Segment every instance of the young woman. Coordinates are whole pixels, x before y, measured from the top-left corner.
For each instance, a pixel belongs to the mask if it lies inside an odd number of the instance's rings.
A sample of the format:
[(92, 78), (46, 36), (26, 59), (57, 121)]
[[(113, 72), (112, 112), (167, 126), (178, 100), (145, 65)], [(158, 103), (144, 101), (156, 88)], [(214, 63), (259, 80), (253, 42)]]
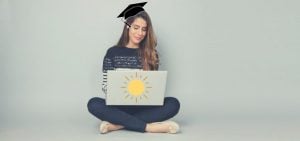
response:
[[(179, 101), (173, 97), (165, 97), (163, 106), (107, 106), (104, 99), (95, 97), (90, 99), (87, 106), (90, 113), (103, 121), (100, 125), (100, 133), (105, 133), (122, 129), (124, 129), (141, 132), (164, 133), (177, 133), (179, 130), (179, 125), (173, 121), (165, 121), (173, 117), (178, 113), (180, 106)], [(103, 90), (106, 94), (106, 78), (107, 70), (129, 69), (152, 70), (158, 70), (159, 58), (156, 49), (156, 40), (152, 25), (150, 18), (146, 12), (142, 11), (135, 15), (126, 19), (126, 24), (124, 25), (123, 32), (116, 46), (114, 46), (108, 49), (103, 61)]]

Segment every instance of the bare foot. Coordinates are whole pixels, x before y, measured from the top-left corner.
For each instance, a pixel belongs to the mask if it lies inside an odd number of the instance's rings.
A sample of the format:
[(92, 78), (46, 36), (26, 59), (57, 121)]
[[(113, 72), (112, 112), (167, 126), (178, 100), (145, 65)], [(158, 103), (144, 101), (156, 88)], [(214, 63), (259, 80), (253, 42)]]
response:
[(120, 125), (116, 125), (108, 122), (106, 121), (102, 121), (101, 125), (100, 126), (100, 133), (104, 134), (109, 132), (119, 130), (123, 128), (124, 128), (124, 127)]
[(165, 121), (163, 122), (158, 122), (150, 123), (146, 125), (146, 132), (159, 133), (173, 133), (173, 134), (178, 132), (179, 130), (179, 126), (176, 122), (170, 121)]
[(108, 125), (108, 131), (114, 131), (119, 130), (125, 128), (123, 126), (110, 123)]

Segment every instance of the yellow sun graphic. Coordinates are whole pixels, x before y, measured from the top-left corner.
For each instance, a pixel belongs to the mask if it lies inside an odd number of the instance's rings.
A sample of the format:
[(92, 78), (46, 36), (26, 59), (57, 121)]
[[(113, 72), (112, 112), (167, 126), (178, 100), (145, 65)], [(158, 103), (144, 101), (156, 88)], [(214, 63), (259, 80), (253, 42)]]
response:
[(122, 86), (120, 87), (124, 89), (125, 99), (130, 98), (130, 100), (135, 100), (136, 104), (139, 100), (145, 99), (149, 99), (148, 98), (147, 94), (149, 93), (149, 89), (153, 88), (150, 85), (149, 87), (149, 82), (147, 81), (148, 77), (146, 76), (139, 75), (137, 71), (135, 74), (130, 76), (126, 76), (124, 77), (125, 81), (122, 83), (126, 86)]

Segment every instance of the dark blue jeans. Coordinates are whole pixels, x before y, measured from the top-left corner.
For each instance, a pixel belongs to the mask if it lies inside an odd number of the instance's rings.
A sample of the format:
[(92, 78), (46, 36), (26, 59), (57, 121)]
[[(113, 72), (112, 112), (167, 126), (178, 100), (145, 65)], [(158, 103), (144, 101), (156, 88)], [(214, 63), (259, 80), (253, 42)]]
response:
[(91, 99), (90, 99), (87, 105), (89, 112), (101, 120), (110, 122), (111, 123), (124, 126), (125, 129), (135, 131), (141, 132), (145, 132), (146, 125), (147, 123), (164, 121), (173, 117), (177, 114), (180, 108), (180, 104), (178, 100), (176, 98), (170, 97), (166, 97), (164, 100), (164, 104), (161, 106), (110, 106), (106, 105), (105, 100), (101, 98), (95, 97)]

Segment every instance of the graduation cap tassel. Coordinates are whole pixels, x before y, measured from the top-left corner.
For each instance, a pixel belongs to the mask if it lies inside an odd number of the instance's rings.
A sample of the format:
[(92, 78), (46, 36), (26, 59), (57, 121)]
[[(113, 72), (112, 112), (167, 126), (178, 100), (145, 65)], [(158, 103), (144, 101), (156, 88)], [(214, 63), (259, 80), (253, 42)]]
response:
[(125, 24), (130, 27), (132, 26), (125, 21), (127, 20), (125, 20), (122, 18), (121, 17), (121, 21), (125, 23)]

